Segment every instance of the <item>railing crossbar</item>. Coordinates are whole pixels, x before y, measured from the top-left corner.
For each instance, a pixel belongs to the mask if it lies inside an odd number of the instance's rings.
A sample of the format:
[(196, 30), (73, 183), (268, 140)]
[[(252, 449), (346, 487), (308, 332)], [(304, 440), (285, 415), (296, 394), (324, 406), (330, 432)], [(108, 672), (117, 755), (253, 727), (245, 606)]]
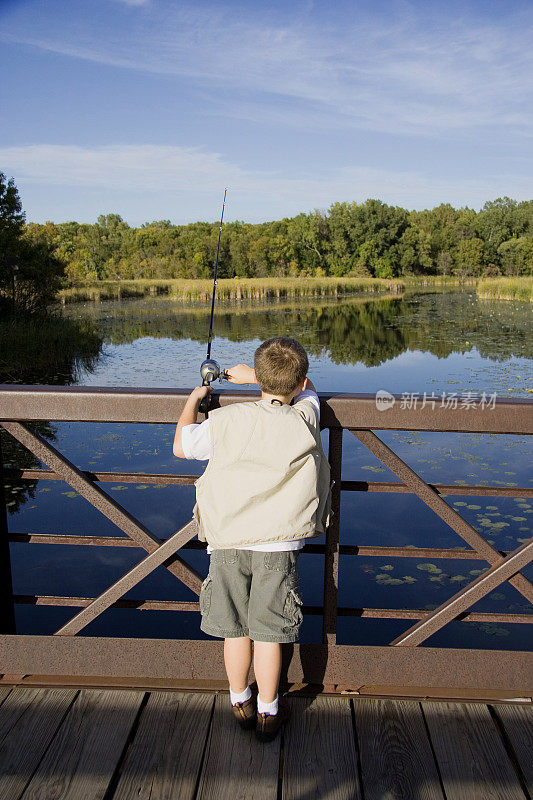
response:
[[(337, 607), (337, 616), (380, 619), (423, 619), (429, 616), (431, 612), (425, 609), (398, 609), (363, 607)], [(199, 601), (192, 601), (128, 599), (121, 598), (110, 604), (108, 608), (186, 612), (199, 612)], [(99, 598), (45, 595), (18, 594), (13, 596), (13, 603), (27, 605), (37, 605), (61, 607), (77, 607), (86, 608)], [(453, 619), (468, 622), (492, 622), (518, 624), (533, 624), (533, 615), (529, 614), (460, 611)], [(304, 613), (313, 616), (322, 616), (324, 611), (323, 606), (303, 605), (302, 609)]]
[[(339, 555), (360, 556), (382, 558), (390, 557), (458, 559), (469, 560), (487, 560), (476, 551), (466, 547), (446, 548), (431, 548), (411, 546), (344, 545), (338, 544)], [(139, 544), (126, 537), (118, 536), (95, 536), (83, 534), (47, 534), (25, 533), (10, 533), (7, 541), (32, 544), (55, 544), (63, 546), (102, 546), (136, 548), (140, 548)], [(325, 554), (325, 544), (305, 544), (302, 549), (302, 553)], [(205, 543), (195, 540), (190, 540), (183, 545), (181, 549), (188, 550), (203, 551), (207, 548)], [(497, 552), (503, 557), (507, 555), (512, 551), (501, 550)]]
[[(165, 473), (139, 473), (95, 472), (87, 470), (79, 470), (87, 479), (96, 482), (112, 482), (138, 484), (150, 483), (164, 485), (194, 485), (200, 475), (177, 475)], [(428, 483), (428, 485), (441, 495), (468, 496), (468, 495), (494, 497), (533, 497), (533, 487), (517, 487), (453, 484), (436, 484)], [(403, 493), (412, 494), (413, 490), (402, 482), (390, 482), (343, 480), (341, 484), (341, 491), (353, 491), (373, 493)], [(64, 480), (62, 476), (50, 470), (8, 468), (4, 470), (5, 478), (10, 481), (19, 480), (27, 481), (44, 479), (49, 480)]]

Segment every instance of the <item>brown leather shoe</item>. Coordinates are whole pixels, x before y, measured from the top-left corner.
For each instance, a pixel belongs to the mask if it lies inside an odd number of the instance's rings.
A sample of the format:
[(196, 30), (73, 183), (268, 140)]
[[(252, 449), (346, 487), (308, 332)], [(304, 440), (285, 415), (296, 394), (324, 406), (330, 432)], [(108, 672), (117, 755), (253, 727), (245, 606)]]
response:
[(288, 718), (290, 714), (288, 705), (284, 702), (280, 701), (278, 707), (278, 713), (274, 715), (266, 713), (258, 713), (255, 734), (257, 739), (261, 742), (270, 742), (275, 739), (281, 727)]
[(242, 703), (238, 702), (232, 706), (233, 713), (240, 726), (244, 729), (250, 729), (254, 727), (256, 723), (256, 703), (255, 698), (253, 695), (250, 699)]

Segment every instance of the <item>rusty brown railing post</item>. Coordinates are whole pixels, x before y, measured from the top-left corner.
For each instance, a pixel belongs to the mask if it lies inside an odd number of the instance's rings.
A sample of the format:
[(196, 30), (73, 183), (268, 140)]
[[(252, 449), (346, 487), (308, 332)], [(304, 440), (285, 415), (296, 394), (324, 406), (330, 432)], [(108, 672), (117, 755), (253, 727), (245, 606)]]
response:
[(323, 633), (323, 644), (336, 645), (337, 617), (337, 605), (339, 570), (339, 546), (342, 452), (342, 444), (343, 428), (329, 428), (329, 451), (328, 458), (331, 469), (331, 479), (335, 481), (332, 490), (331, 516), (330, 523), (326, 533), (324, 576)]
[(12, 581), (9, 538), (8, 533), (7, 508), (7, 499), (5, 495), (5, 484), (2, 449), (1, 434), (0, 437), (0, 535), (1, 539), (0, 548), (0, 633), (11, 634), (16, 632), (15, 616)]

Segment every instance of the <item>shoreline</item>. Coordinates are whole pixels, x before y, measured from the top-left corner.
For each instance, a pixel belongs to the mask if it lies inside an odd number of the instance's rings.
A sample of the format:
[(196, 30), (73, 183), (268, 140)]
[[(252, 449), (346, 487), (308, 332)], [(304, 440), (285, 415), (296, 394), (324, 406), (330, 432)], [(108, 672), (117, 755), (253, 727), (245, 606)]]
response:
[[(216, 298), (219, 302), (228, 301), (261, 301), (269, 299), (284, 300), (335, 298), (357, 294), (402, 296), (407, 290), (455, 287), (474, 287), (479, 299), (492, 299), (533, 301), (533, 277), (465, 278), (454, 276), (407, 276), (393, 279), (347, 277), (253, 278), (224, 278), (217, 281)], [(183, 303), (206, 302), (211, 301), (213, 284), (210, 279), (158, 279), (104, 280), (61, 289), (56, 298), (56, 302), (63, 306), (74, 303), (110, 301), (134, 298), (162, 297)]]

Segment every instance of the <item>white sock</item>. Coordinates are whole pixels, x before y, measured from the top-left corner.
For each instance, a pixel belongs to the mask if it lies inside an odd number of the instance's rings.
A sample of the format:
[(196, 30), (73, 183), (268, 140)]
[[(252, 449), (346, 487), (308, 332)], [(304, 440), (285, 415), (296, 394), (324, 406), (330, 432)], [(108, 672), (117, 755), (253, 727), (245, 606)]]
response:
[(270, 715), (276, 715), (278, 711), (278, 695), (276, 695), (275, 699), (269, 703), (263, 702), (258, 695), (257, 702), (257, 710), (259, 714), (266, 713)]
[(234, 705), (238, 702), (242, 703), (245, 702), (251, 698), (252, 694), (250, 687), (251, 686), (247, 686), (243, 692), (239, 693), (233, 692), (230, 686), (230, 696), (231, 704)]

